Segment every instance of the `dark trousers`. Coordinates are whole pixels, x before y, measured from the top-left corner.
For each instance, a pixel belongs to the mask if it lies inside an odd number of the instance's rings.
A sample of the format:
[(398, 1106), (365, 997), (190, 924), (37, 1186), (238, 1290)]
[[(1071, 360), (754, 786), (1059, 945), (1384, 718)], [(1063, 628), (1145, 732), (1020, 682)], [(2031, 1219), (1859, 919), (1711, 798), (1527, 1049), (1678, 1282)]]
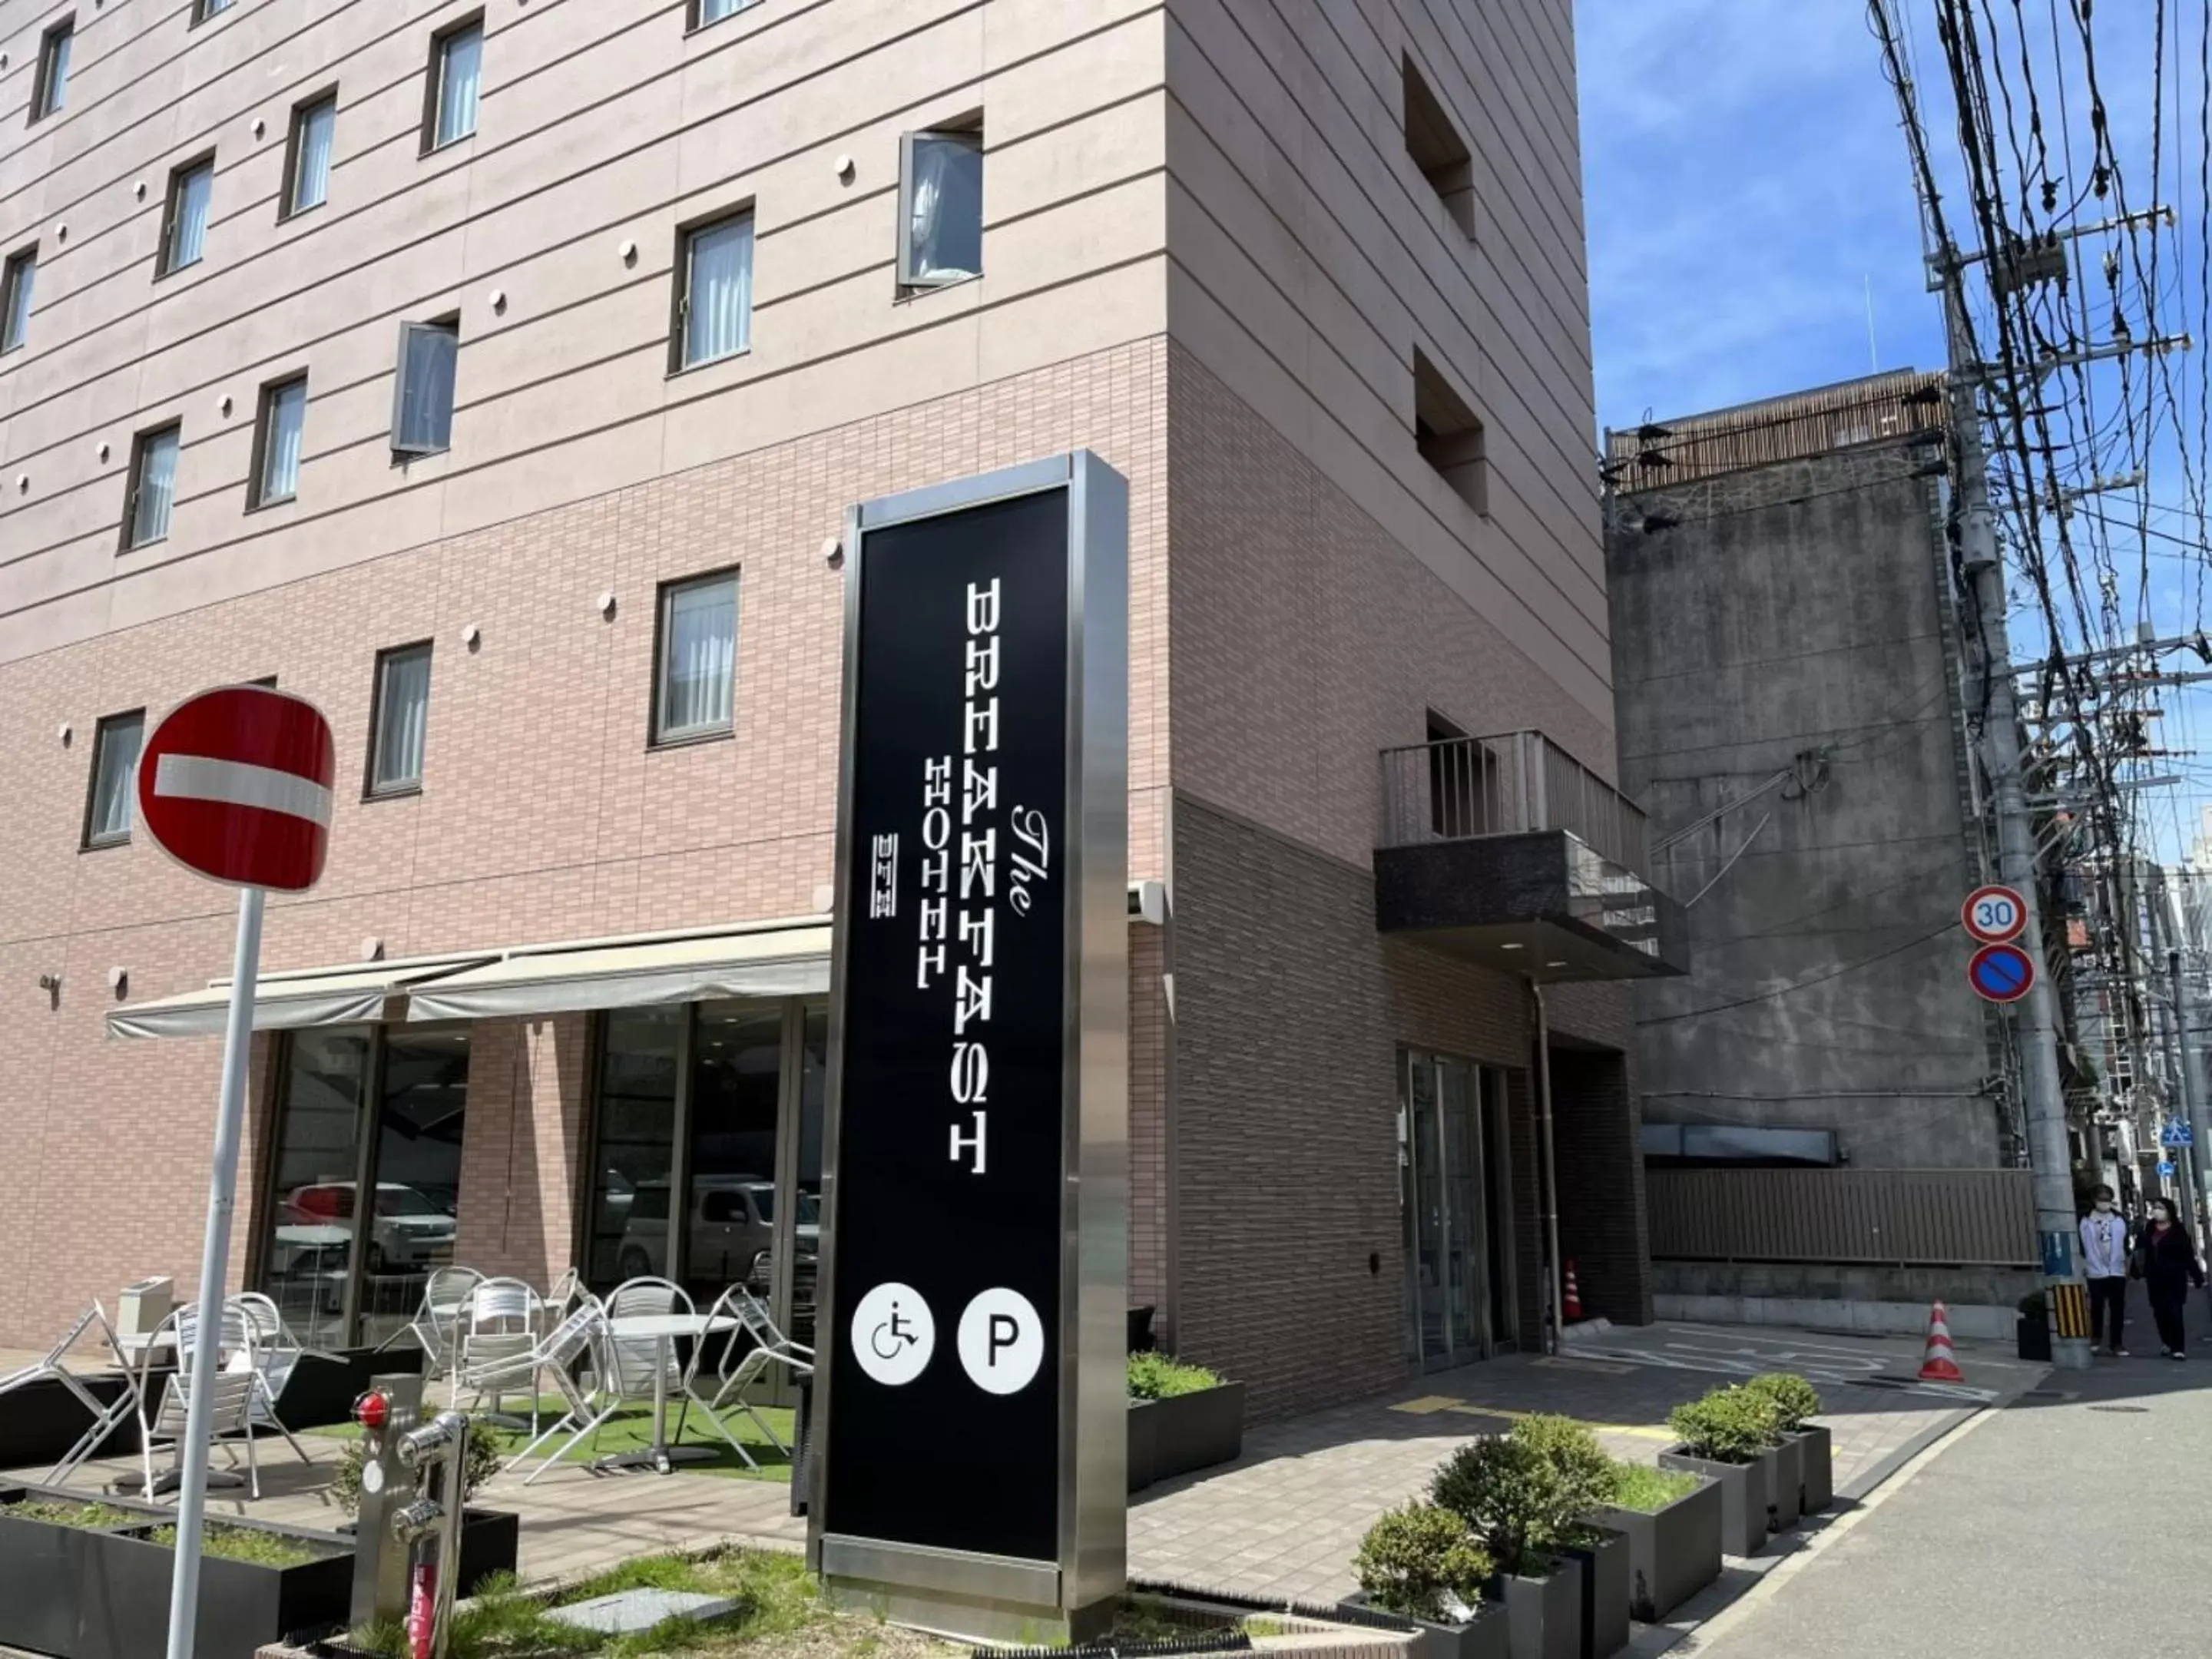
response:
[(2123, 1333), (2125, 1318), (2127, 1280), (2124, 1276), (2092, 1277), (2087, 1280), (2091, 1328), (2090, 1336), (2093, 1346), (2100, 1343), (2111, 1350), (2119, 1350), (2123, 1346)]
[(2184, 1352), (2186, 1344), (2185, 1311), (2186, 1294), (2185, 1290), (2169, 1298), (2153, 1292), (2150, 1304), (2162, 1347), (2172, 1352)]

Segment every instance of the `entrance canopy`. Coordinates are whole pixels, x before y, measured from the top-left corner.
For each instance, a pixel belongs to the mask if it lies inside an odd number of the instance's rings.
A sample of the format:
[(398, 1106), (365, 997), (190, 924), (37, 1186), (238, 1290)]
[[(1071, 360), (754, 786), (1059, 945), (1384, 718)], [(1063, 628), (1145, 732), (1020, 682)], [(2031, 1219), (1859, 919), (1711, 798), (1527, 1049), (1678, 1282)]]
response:
[(418, 987), (410, 994), (408, 1018), (415, 1021), (494, 1018), (696, 1001), (726, 997), (781, 997), (825, 994), (829, 988), (831, 928), (826, 920), (698, 936), (606, 941), (521, 951)]
[[(324, 1025), (381, 1022), (387, 1018), (387, 1003), (421, 981), (473, 967), (490, 960), (493, 953), (479, 952), (464, 956), (356, 963), (262, 975), (258, 980), (252, 1018), (254, 1030), (283, 1030)], [(226, 979), (201, 990), (118, 1008), (106, 1016), (111, 1036), (155, 1038), (217, 1035), (224, 1029), (229, 997), (229, 982)]]

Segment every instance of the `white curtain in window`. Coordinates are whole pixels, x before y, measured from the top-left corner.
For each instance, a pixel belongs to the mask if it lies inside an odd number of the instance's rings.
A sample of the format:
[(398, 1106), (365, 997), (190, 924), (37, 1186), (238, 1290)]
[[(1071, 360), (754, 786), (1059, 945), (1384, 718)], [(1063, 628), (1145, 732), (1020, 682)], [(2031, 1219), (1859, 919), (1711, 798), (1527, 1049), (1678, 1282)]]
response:
[(434, 143), (441, 145), (475, 133), (477, 123), (480, 66), (483, 41), (481, 27), (472, 27), (449, 36), (441, 44), (441, 72)]
[(669, 595), (664, 635), (664, 686), (660, 726), (664, 736), (726, 726), (732, 720), (737, 599), (736, 578), (729, 577), (673, 590)]
[(981, 272), (982, 155), (978, 133), (915, 133), (910, 143), (914, 178), (910, 180), (909, 277), (916, 283), (945, 283)]
[(394, 446), (404, 451), (441, 451), (450, 446), (459, 336), (450, 327), (414, 326), (405, 331)]
[(32, 306), (36, 266), (35, 257), (25, 256), (9, 268), (5, 321), (0, 321), (0, 350), (14, 349), (25, 343)]
[(301, 114), (291, 210), (296, 212), (321, 204), (326, 200), (335, 127), (336, 105), (334, 100), (323, 101)]
[(374, 785), (381, 790), (417, 786), (422, 780), (426, 739), (431, 653), (428, 647), (391, 653), (384, 659), (380, 704), (377, 717), (378, 746)]
[(701, 0), (698, 20), (701, 26), (731, 16), (755, 3), (757, 0)]
[(296, 495), (303, 442), (305, 410), (307, 404), (307, 381), (299, 380), (270, 392), (264, 443), (264, 469), (259, 497), (264, 501), (282, 500)]
[(93, 805), (88, 838), (96, 842), (127, 836), (132, 825), (136, 768), (144, 734), (142, 716), (106, 722), (100, 728)]
[(131, 540), (135, 546), (164, 538), (169, 532), (180, 435), (174, 428), (147, 438), (141, 447)]
[(748, 216), (696, 230), (690, 237), (690, 270), (684, 362), (688, 365), (703, 362), (744, 349), (748, 345), (754, 238), (753, 221)]
[(214, 170), (211, 164), (203, 164), (183, 175), (178, 179), (168, 269), (176, 270), (196, 263), (203, 258), (210, 205)]

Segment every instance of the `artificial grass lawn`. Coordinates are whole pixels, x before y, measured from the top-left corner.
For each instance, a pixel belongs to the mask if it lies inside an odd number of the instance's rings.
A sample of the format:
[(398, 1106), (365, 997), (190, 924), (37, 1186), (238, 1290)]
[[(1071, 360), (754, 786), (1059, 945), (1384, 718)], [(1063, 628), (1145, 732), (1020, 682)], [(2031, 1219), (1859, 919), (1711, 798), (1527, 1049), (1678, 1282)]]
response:
[[(749, 1469), (724, 1437), (707, 1423), (704, 1407), (694, 1403), (686, 1418), (680, 1405), (672, 1401), (669, 1410), (672, 1446), (700, 1447), (714, 1454), (712, 1459), (679, 1462), (672, 1466), (676, 1472), (788, 1483), (791, 1473), (789, 1455), (776, 1449), (746, 1415), (732, 1408), (722, 1419), (760, 1465)], [(562, 1465), (584, 1465), (600, 1456), (646, 1449), (651, 1445), (653, 1412), (649, 1402), (625, 1407), (563, 1456)], [(520, 1430), (489, 1425), (503, 1459), (511, 1459), (534, 1437), (527, 1427)], [(756, 1408), (787, 1446), (793, 1440), (794, 1413), (788, 1408), (761, 1407)], [(556, 1395), (540, 1401), (541, 1427), (550, 1427), (567, 1408)], [(359, 1439), (359, 1426), (347, 1424), (307, 1431), (307, 1434), (340, 1439)], [(527, 1419), (527, 1402), (501, 1401), (501, 1414)], [(520, 1480), (535, 1469), (539, 1458), (561, 1442), (550, 1441), (514, 1478)]]

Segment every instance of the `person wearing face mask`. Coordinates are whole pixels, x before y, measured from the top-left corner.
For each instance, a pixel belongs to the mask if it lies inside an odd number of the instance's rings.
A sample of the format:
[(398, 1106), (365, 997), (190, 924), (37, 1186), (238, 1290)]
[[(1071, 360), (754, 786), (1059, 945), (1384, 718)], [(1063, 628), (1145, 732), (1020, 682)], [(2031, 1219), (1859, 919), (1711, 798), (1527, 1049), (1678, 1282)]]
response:
[(2150, 1219), (2137, 1238), (2136, 1262), (2145, 1285), (2164, 1353), (2178, 1361), (2185, 1358), (2185, 1310), (2189, 1285), (2203, 1286), (2207, 1278), (2189, 1232), (2177, 1221), (2172, 1203), (2162, 1197), (2154, 1197), (2149, 1205)]
[(2112, 1188), (2101, 1184), (2094, 1190), (2093, 1212), (2082, 1219), (2080, 1228), (2087, 1291), (2093, 1347), (2101, 1340), (2108, 1353), (2115, 1358), (2127, 1357), (2122, 1343), (2125, 1319), (2128, 1263), (2128, 1224), (2118, 1212)]

